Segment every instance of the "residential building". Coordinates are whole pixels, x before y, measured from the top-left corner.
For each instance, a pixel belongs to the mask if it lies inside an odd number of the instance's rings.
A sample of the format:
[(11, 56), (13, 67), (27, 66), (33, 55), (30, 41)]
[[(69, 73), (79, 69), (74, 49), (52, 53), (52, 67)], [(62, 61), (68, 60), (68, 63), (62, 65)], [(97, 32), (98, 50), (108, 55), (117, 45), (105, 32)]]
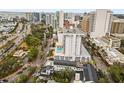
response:
[(82, 22), (81, 23), (81, 30), (85, 32), (89, 32), (89, 16), (88, 15), (84, 15), (83, 18)]
[(124, 34), (124, 19), (117, 19), (112, 21), (111, 33), (114, 34)]
[(105, 59), (108, 64), (111, 65), (118, 63), (121, 63), (119, 64), (124, 65), (124, 55), (117, 50), (113, 48), (108, 48), (110, 49), (105, 49), (106, 55), (107, 53), (106, 57), (104, 56)]
[(33, 17), (32, 13), (26, 13), (26, 19), (29, 21), (33, 21)]
[(100, 9), (96, 10), (96, 12), (91, 12), (89, 16), (89, 33), (91, 38), (96, 38), (105, 36), (106, 34), (110, 34), (112, 19), (112, 11), (105, 9)]
[(84, 34), (79, 29), (75, 28), (73, 29), (64, 30), (63, 32), (58, 32), (58, 42), (56, 43), (55, 56), (55, 60), (60, 60), (61, 62), (61, 60), (73, 62), (73, 61), (76, 62), (82, 63), (83, 62), (87, 62), (91, 61), (91, 57), (87, 50), (86, 49), (83, 45), (82, 43), (82, 39), (81, 39)]
[(62, 11), (57, 11), (56, 15), (57, 17), (57, 22), (58, 28), (63, 28), (64, 22), (64, 12)]
[(73, 13), (64, 13), (64, 20), (71, 19), (74, 21), (75, 19), (75, 14)]
[(33, 13), (32, 14), (33, 18), (33, 22), (40, 22), (40, 16), (41, 18), (40, 13), (36, 12), (35, 12)]
[(53, 66), (46, 66), (42, 67), (36, 74), (33, 75), (36, 76), (51, 76), (49, 75), (53, 74), (54, 70)]
[(75, 21), (80, 21), (81, 19), (81, 15), (76, 14), (75, 17)]
[(111, 36), (104, 36), (106, 37), (99, 38), (91, 39), (92, 44), (93, 43), (100, 48), (119, 48), (121, 43), (121, 39)]
[(46, 15), (43, 11), (40, 15), (41, 19), (40, 21), (45, 24), (46, 24)]
[(13, 55), (15, 57), (23, 58), (27, 56), (27, 52), (22, 50), (20, 50), (16, 51)]
[(51, 15), (50, 14), (46, 14), (46, 25), (50, 25), (51, 23)]
[(98, 78), (96, 69), (90, 64), (84, 64), (83, 66), (83, 70), (81, 71), (76, 71), (75, 76), (74, 84), (75, 83), (93, 83), (98, 81)]
[(102, 40), (110, 45), (110, 48), (120, 48), (121, 43), (121, 39), (118, 38), (114, 36), (105, 36), (107, 37), (103, 37)]

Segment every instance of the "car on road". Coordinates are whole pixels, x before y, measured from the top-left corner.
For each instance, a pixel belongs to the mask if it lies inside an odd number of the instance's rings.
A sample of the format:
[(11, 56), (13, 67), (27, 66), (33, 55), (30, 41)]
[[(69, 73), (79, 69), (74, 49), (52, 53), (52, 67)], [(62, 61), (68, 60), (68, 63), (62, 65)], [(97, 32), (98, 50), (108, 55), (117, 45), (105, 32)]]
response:
[(20, 71), (16, 74), (20, 74), (24, 72), (23, 71)]

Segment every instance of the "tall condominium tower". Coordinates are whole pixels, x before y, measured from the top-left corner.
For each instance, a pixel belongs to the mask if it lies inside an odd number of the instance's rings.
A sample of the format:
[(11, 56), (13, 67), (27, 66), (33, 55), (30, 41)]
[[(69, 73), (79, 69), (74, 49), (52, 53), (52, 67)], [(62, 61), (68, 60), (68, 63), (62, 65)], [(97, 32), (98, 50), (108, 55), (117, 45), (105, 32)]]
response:
[(58, 28), (63, 28), (64, 22), (64, 12), (62, 11), (57, 11), (56, 14), (57, 20), (57, 24)]
[(89, 25), (90, 37), (93, 38), (102, 37), (106, 35), (106, 34), (110, 34), (112, 19), (112, 12), (110, 10), (104, 9), (97, 9), (99, 10), (95, 10), (97, 11), (95, 12), (90, 13)]
[(84, 34), (79, 29), (75, 28), (75, 29), (64, 30), (63, 32), (58, 33), (58, 43), (56, 45), (55, 55), (55, 59), (60, 60), (76, 61), (83, 61), (83, 62), (91, 60), (90, 56), (86, 49), (85, 48), (82, 43), (82, 39), (81, 39)]

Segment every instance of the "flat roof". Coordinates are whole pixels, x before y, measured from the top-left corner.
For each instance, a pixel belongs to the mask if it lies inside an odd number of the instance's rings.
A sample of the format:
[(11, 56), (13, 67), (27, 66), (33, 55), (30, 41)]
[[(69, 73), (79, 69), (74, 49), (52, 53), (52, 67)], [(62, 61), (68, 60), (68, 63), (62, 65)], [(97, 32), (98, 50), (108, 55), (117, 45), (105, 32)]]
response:
[(63, 32), (59, 32), (59, 33), (68, 34), (80, 34), (84, 35), (83, 31), (82, 31), (78, 28), (75, 28), (71, 29), (64, 29), (64, 31)]
[(82, 43), (81, 57), (91, 57), (91, 56), (87, 50)]
[(117, 22), (124, 23), (124, 19), (116, 19), (111, 22), (116, 22), (119, 23)]
[(63, 65), (68, 66), (72, 66), (76, 67), (76, 62), (74, 61), (62, 60), (56, 60), (55, 58), (54, 63), (54, 65)]
[(93, 39), (93, 43), (94, 43), (98, 46), (107, 46), (109, 45), (100, 38), (97, 39)]
[(120, 39), (114, 36), (108, 36), (110, 37), (105, 37), (101, 38), (104, 39), (111, 40), (109, 39), (114, 40), (120, 40)]
[(97, 82), (98, 79), (96, 69), (90, 64), (85, 64), (83, 68), (84, 68), (84, 73), (85, 81), (93, 81)]
[(112, 63), (116, 61), (121, 62), (119, 63), (124, 63), (124, 55), (117, 50), (113, 48), (109, 48), (111, 49), (107, 49), (106, 51), (108, 55), (109, 59)]
[(124, 38), (124, 34), (120, 34), (114, 33), (115, 34), (110, 34), (114, 36), (115, 36), (119, 38)]

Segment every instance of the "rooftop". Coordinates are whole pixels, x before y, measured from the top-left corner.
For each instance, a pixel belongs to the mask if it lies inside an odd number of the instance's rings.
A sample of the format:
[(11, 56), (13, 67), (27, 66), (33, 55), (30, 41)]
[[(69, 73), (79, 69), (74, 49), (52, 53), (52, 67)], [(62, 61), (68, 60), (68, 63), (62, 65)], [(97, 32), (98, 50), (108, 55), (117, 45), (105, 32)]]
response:
[(89, 53), (85, 47), (83, 46), (85, 45), (82, 45), (82, 49), (81, 54), (82, 57), (91, 57)]
[(16, 57), (21, 57), (28, 54), (26, 53), (28, 52), (26, 52), (22, 50), (19, 50), (15, 52), (13, 56)]
[(72, 66), (76, 67), (76, 62), (74, 61), (60, 60), (54, 60), (54, 65), (63, 65), (68, 66)]
[(113, 40), (118, 40), (120, 39), (114, 36), (107, 36), (102, 38), (104, 41), (105, 39), (110, 40), (110, 39)]
[(115, 62), (124, 63), (124, 55), (117, 50), (113, 48), (109, 48), (111, 49), (106, 49), (107, 54), (108, 56), (108, 60), (110, 64), (113, 64)]
[(81, 32), (81, 30), (77, 28), (72, 28), (74, 29), (64, 29), (64, 31), (63, 32), (59, 32), (59, 33), (68, 34), (82, 34), (83, 35), (84, 34), (82, 30)]
[(84, 72), (85, 82), (88, 81), (92, 81), (96, 82), (98, 79), (97, 75), (96, 70), (91, 64), (85, 64), (84, 67)]
[(118, 23), (124, 23), (124, 19), (115, 19), (117, 20), (113, 20), (113, 22), (118, 22), (116, 23), (120, 22)]
[(98, 79), (96, 69), (90, 64), (84, 64), (83, 67), (83, 71), (76, 71), (75, 76), (75, 81), (79, 81), (80, 80), (84, 82), (90, 82), (88, 81), (97, 82)]
[(96, 44), (98, 46), (107, 46), (109, 45), (100, 38), (97, 39), (93, 39), (92, 42)]

